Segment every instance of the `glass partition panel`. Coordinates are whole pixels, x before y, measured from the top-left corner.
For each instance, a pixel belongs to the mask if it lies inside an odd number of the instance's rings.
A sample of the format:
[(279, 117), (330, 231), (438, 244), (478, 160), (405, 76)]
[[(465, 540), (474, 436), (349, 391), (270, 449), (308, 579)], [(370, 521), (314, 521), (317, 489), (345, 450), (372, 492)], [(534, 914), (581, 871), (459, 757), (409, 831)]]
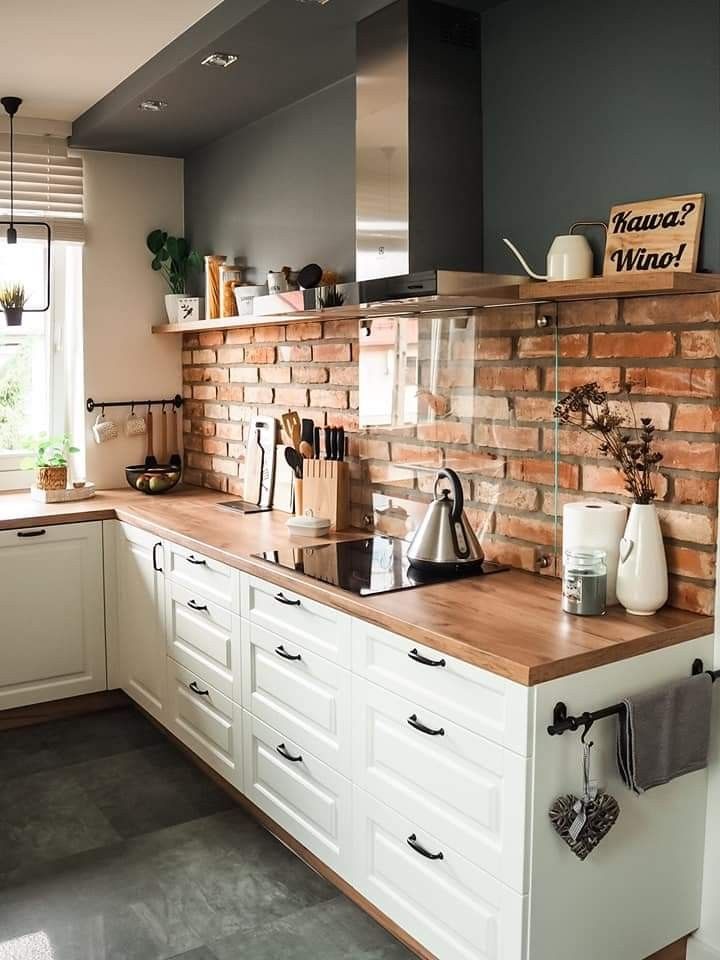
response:
[(359, 362), (359, 478), (352, 487), (356, 522), (372, 523), (377, 531), (410, 539), (431, 498), (438, 469), (449, 466), (459, 474), (464, 492), (466, 511), (488, 557), (525, 569), (554, 572), (558, 512), (556, 404), (557, 338), (552, 309), (543, 304), (501, 307), (361, 320)]

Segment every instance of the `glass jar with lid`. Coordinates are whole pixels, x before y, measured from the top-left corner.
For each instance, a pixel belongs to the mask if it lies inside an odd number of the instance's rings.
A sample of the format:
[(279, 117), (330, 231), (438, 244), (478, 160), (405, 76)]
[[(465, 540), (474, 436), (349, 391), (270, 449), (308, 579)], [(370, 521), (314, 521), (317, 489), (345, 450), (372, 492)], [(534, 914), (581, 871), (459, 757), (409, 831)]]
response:
[(236, 287), (243, 285), (245, 274), (245, 267), (237, 264), (222, 263), (219, 268), (220, 314), (220, 318), (236, 316), (238, 312), (234, 291)]
[(562, 609), (568, 613), (584, 616), (603, 615), (606, 610), (607, 576), (607, 552), (601, 549), (576, 547), (565, 551), (562, 587)]

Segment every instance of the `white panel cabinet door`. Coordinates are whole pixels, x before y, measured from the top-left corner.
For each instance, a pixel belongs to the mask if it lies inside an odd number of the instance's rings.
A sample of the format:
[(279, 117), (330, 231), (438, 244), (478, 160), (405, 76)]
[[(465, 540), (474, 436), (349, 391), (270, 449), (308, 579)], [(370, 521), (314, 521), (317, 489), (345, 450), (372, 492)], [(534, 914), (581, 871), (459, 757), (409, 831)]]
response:
[(354, 714), (353, 781), (431, 833), (519, 893), (527, 893), (524, 850), (527, 827), (528, 760), (477, 735), (450, 720), (427, 709), (422, 703), (408, 701), (359, 677), (354, 677), (352, 693)]
[(166, 649), (164, 633), (164, 602), (163, 543), (154, 535), (124, 523), (118, 523), (116, 527), (116, 645), (118, 653), (120, 683), (125, 692), (156, 718), (163, 719), (166, 672)]
[(240, 791), (243, 789), (241, 756), (242, 742), (242, 709), (203, 678), (167, 657), (167, 693), (166, 722), (169, 729), (190, 749)]
[(305, 648), (280, 638), (256, 625), (245, 622), (243, 631), (242, 696), (243, 706), (254, 715), (301, 744), (318, 758), (349, 778), (351, 774), (351, 676), (349, 671)]
[(338, 874), (349, 881), (352, 864), (351, 782), (311, 754), (304, 747), (243, 710), (243, 736), (244, 790), (249, 799)]
[[(419, 826), (414, 820), (392, 810), (354, 785), (353, 789), (354, 857), (355, 886), (358, 890), (440, 960), (522, 960), (525, 956), (525, 928), (528, 898), (513, 891)], [(531, 954), (532, 960), (552, 960), (551, 954)]]
[(532, 755), (532, 742), (529, 715), (534, 698), (534, 690), (478, 667), (359, 619), (353, 618), (352, 671), (411, 701), (415, 701), (494, 742), (523, 756)]
[(0, 531), (0, 709), (54, 700), (106, 689), (106, 668), (103, 581), (102, 528), (100, 522), (93, 522)]

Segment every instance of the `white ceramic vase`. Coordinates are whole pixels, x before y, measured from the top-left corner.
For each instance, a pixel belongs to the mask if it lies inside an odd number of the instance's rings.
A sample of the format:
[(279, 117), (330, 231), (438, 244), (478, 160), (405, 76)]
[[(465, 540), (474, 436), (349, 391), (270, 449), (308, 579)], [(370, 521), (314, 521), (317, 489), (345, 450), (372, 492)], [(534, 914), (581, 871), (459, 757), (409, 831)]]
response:
[(178, 313), (179, 301), (185, 299), (185, 294), (167, 294), (165, 297), (165, 306), (168, 322), (173, 323), (178, 322)]
[(628, 612), (635, 615), (647, 616), (653, 614), (666, 603), (668, 596), (668, 583), (667, 566), (663, 538), (655, 504), (633, 504), (620, 546), (620, 555), (616, 585), (617, 599)]

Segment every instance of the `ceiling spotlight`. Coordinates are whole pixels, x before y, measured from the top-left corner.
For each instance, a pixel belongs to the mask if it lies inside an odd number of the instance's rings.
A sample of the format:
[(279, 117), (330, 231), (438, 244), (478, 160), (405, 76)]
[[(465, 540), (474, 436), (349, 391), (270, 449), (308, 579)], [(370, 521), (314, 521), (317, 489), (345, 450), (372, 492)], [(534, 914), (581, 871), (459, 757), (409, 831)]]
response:
[(238, 57), (234, 55), (226, 53), (214, 52), (201, 61), (202, 65), (212, 66), (222, 68), (226, 68), (235, 63), (238, 59)]
[(164, 110), (168, 107), (168, 102), (161, 99), (147, 99), (139, 103), (138, 108), (139, 110), (149, 112), (160, 112)]
[(328, 0), (298, 0), (298, 2), (303, 3), (311, 3), (317, 5), (324, 5), (330, 1)]

